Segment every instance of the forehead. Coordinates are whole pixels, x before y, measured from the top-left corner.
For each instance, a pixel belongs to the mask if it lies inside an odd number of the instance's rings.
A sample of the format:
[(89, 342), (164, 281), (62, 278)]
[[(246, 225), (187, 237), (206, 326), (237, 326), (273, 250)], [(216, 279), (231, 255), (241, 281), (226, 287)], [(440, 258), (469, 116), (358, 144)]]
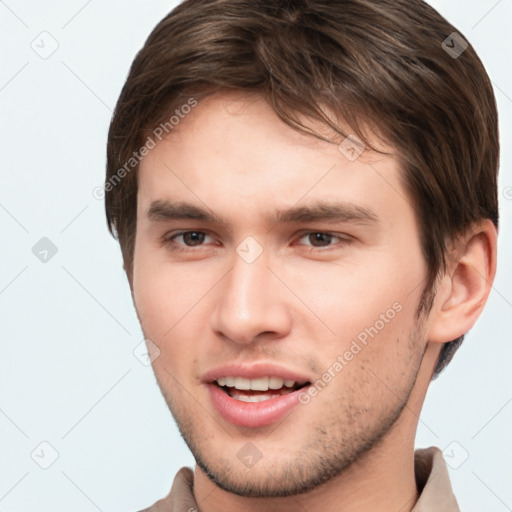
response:
[(340, 137), (336, 140), (333, 134), (320, 125), (310, 125), (313, 131), (334, 140), (330, 143), (294, 129), (284, 123), (261, 96), (242, 93), (217, 93), (202, 100), (187, 115), (182, 115), (170, 134), (156, 145), (141, 162), (139, 172), (139, 209), (147, 210), (150, 203), (160, 199), (177, 198), (233, 214), (249, 211), (256, 213), (263, 208), (284, 208), (318, 198), (324, 201), (351, 201), (366, 207), (372, 205), (383, 208), (402, 201), (402, 207), (410, 208), (401, 184), (399, 164), (391, 149), (380, 144), (378, 148), (389, 154), (378, 153), (367, 148), (355, 159), (345, 152), (347, 141)]

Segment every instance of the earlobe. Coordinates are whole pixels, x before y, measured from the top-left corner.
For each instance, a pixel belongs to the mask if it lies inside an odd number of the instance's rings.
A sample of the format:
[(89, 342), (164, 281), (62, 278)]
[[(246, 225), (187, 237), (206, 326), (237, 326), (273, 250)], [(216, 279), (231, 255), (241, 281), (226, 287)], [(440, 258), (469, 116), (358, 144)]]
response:
[(436, 296), (429, 320), (429, 341), (443, 343), (451, 341), (468, 332), (472, 327), (481, 313), (489, 295), (496, 271), (497, 235), (496, 227), (487, 219), (474, 225), (470, 232), (455, 243), (452, 260), (447, 262), (447, 269), (445, 274), (439, 279)]

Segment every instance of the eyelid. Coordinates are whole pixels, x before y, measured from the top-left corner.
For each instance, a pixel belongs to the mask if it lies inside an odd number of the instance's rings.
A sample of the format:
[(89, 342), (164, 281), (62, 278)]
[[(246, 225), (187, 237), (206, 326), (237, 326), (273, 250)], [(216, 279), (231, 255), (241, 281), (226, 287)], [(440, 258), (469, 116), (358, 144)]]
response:
[[(318, 230), (309, 230), (305, 231), (301, 231), (292, 238), (296, 241), (292, 245), (296, 244), (306, 247), (310, 250), (319, 251), (324, 251), (348, 244), (354, 239), (347, 234)], [(212, 242), (205, 241), (199, 245), (193, 246), (189, 246), (183, 243), (176, 242), (177, 238), (188, 233), (200, 233), (212, 238), (214, 242), (216, 241), (215, 237), (208, 230), (200, 229), (182, 229), (168, 232), (161, 237), (162, 244), (176, 250), (183, 250), (187, 251), (194, 250), (198, 250), (211, 244)], [(326, 246), (321, 246), (317, 247), (311, 244), (302, 243), (296, 243), (303, 238), (313, 234), (323, 234), (338, 240)]]
[(312, 234), (321, 234), (329, 236), (338, 239), (338, 242), (332, 244), (328, 246), (320, 247), (316, 247), (310, 244), (299, 244), (304, 245), (311, 248), (321, 250), (325, 250), (334, 247), (338, 244), (344, 244), (349, 243), (354, 239), (346, 234), (319, 230), (310, 230), (308, 231), (304, 231), (298, 234), (295, 238), (297, 240), (301, 239)]
[(205, 237), (209, 237), (214, 238), (207, 230), (199, 229), (186, 229), (184, 230), (180, 230), (168, 232), (162, 236), (161, 240), (163, 244), (168, 245), (174, 244), (178, 248), (187, 250), (201, 247), (205, 246), (208, 242), (205, 242), (197, 246), (188, 246), (182, 243), (175, 242), (175, 239), (188, 233), (200, 233), (205, 235)]

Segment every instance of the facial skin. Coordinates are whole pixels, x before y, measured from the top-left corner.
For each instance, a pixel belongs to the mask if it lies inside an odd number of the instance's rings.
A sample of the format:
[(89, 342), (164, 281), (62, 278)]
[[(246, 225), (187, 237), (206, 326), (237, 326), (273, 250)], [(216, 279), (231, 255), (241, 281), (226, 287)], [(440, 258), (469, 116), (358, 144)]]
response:
[[(220, 92), (205, 99), (140, 164), (137, 223), (132, 289), (135, 306), (146, 338), (158, 346), (161, 355), (152, 363), (158, 383), (184, 438), (198, 462), (193, 490), (201, 510), (297, 510), (299, 502), (306, 510), (411, 510), (417, 496), (413, 466), (414, 435), (420, 410), (442, 342), (454, 339), (453, 332), (437, 331), (437, 343), (428, 343), (429, 331), (436, 328), (431, 319), (418, 319), (416, 314), (428, 269), (420, 249), (418, 225), (410, 202), (399, 178), (400, 168), (395, 158), (368, 151), (351, 163), (336, 146), (297, 132), (283, 123), (261, 97)], [(397, 302), (401, 309), (307, 405), (297, 405), (281, 422), (261, 427), (239, 427), (225, 420), (213, 406), (203, 374), (225, 364), (275, 363), (316, 381), (350, 348), (353, 341)], [(373, 220), (330, 219), (275, 221), (274, 212), (323, 204), (372, 212)], [(210, 220), (162, 218), (147, 213), (156, 201), (192, 205), (212, 215)], [(248, 264), (235, 250), (248, 237), (253, 237), (264, 250), (256, 260)], [(246, 467), (236, 454), (249, 442), (256, 447), (262, 458), (252, 467)], [(446, 301), (450, 290), (441, 287)], [(185, 231), (199, 233), (180, 236)]]

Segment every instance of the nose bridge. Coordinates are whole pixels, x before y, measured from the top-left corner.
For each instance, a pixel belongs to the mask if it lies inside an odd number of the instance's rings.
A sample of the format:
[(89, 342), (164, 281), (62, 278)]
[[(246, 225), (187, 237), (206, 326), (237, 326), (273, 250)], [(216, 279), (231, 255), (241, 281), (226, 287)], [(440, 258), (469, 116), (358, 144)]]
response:
[(247, 261), (238, 255), (234, 259), (232, 272), (230, 278), (230, 294), (235, 306), (237, 303), (241, 309), (251, 310), (255, 311), (260, 308), (264, 308), (264, 290), (270, 288), (269, 277), (270, 273), (266, 256), (261, 256), (254, 261)]
[(272, 333), (276, 336), (283, 336), (290, 328), (291, 318), (282, 292), (278, 289), (280, 284), (268, 267), (269, 259), (266, 254), (262, 253), (254, 259), (244, 257), (244, 253), (239, 254), (240, 246), (234, 256), (231, 270), (225, 278), (212, 318), (214, 330), (237, 343), (248, 343), (255, 339), (261, 333)]

